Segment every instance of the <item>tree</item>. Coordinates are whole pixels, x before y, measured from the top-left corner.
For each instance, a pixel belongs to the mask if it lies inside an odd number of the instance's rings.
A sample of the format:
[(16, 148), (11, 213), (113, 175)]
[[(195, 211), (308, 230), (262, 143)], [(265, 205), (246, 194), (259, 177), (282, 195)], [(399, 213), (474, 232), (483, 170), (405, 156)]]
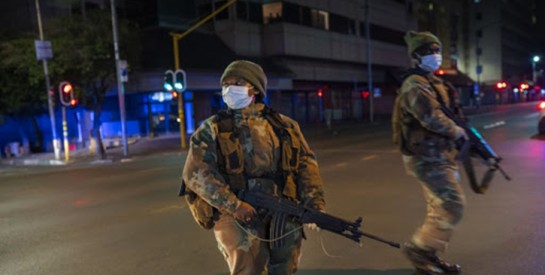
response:
[[(115, 83), (116, 74), (111, 19), (111, 13), (106, 10), (92, 10), (82, 14), (53, 20), (46, 26), (45, 33), (46, 38), (51, 41), (54, 55), (53, 59), (49, 61), (49, 69), (52, 83), (58, 83), (64, 80), (69, 80), (75, 88), (78, 101), (88, 109), (94, 111), (94, 123), (92, 133), (96, 145), (98, 158), (106, 158), (101, 138), (100, 131), (101, 122), (100, 117), (105, 94)], [(23, 114), (33, 114), (42, 113), (47, 110), (47, 95), (45, 91), (45, 82), (41, 63), (36, 61), (34, 46), (35, 34), (23, 34), (0, 43), (0, 114), (17, 117)], [(118, 23), (118, 28), (121, 57), (127, 60), (133, 70), (138, 67), (139, 57), (141, 51), (140, 32), (137, 25), (121, 18)], [(53, 84), (52, 89), (56, 90)]]
[[(105, 151), (103, 147), (100, 132), (100, 117), (105, 94), (115, 84), (116, 76), (111, 17), (111, 12), (100, 10), (87, 11), (83, 16), (73, 16), (62, 19), (55, 23), (47, 37), (52, 37), (52, 41), (55, 57), (51, 64), (56, 77), (61, 76), (65, 79), (70, 79), (79, 94), (79, 100), (87, 108), (94, 111), (94, 123), (92, 132), (97, 145), (97, 154), (100, 159), (105, 158)], [(141, 47), (139, 30), (136, 24), (123, 20), (119, 20), (118, 29), (120, 44), (120, 51), (122, 58), (126, 59), (133, 69), (138, 66)]]
[[(27, 34), (17, 38), (8, 38), (7, 41), (0, 43), (0, 115), (8, 116), (17, 121), (21, 118), (26, 117), (30, 117), (37, 137), (37, 142), (33, 149), (40, 152), (43, 148), (43, 135), (36, 121), (36, 116), (45, 113), (47, 109), (47, 97), (44, 80), (43, 69), (36, 60), (34, 48), (34, 40)], [(19, 128), (21, 137), (24, 141), (28, 139), (24, 131)]]

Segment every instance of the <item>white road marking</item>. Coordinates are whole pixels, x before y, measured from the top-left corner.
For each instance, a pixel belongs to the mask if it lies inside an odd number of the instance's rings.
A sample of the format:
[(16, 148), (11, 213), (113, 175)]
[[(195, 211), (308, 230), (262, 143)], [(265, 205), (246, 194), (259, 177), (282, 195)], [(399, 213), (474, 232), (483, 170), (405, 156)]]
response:
[(158, 167), (156, 168), (152, 168), (138, 171), (138, 172), (143, 173), (154, 172), (162, 170), (167, 169), (167, 167)]
[(362, 161), (366, 161), (377, 158), (377, 155), (369, 155), (371, 156), (366, 156), (361, 159)]
[(499, 121), (491, 124), (485, 125), (482, 127), (485, 129), (489, 129), (501, 126), (506, 124), (506, 122), (504, 121)]
[(532, 114), (524, 116), (525, 119), (532, 119), (537, 117), (541, 114), (537, 113), (532, 113)]
[(343, 163), (338, 163), (334, 166), (338, 168), (348, 166), (349, 163), (347, 162), (341, 162)]
[(185, 204), (180, 204), (182, 205), (170, 205), (165, 207), (154, 209), (153, 209), (149, 212), (153, 213), (161, 213), (166, 212), (172, 210), (182, 210), (187, 207), (186, 206)]

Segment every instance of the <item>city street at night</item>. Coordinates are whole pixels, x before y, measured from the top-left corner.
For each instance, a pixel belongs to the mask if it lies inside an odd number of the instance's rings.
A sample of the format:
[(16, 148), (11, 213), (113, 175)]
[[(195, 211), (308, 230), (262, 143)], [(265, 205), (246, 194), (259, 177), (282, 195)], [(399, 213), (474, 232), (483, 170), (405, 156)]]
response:
[[(186, 155), (177, 149), (133, 158), (130, 162), (115, 161), (107, 164), (79, 163), (75, 165), (39, 167), (29, 166), (0, 166), (0, 274), (228, 274), (228, 268), (219, 251), (212, 232), (201, 229), (194, 221), (183, 198), (177, 196), (182, 169)], [(545, 138), (536, 135), (538, 114), (534, 103), (503, 106), (471, 117), (471, 122), (504, 160), (501, 164), (513, 180), (507, 181), (497, 172), (489, 190), (483, 196), (471, 192), (465, 173), (461, 173), (467, 204), (464, 216), (443, 258), (461, 265), (465, 275), (534, 275), (545, 274), (544, 254), (545, 226)], [(425, 204), (419, 183), (404, 173), (400, 155), (392, 144), (389, 120), (385, 119), (377, 124), (343, 122), (332, 126), (339, 131), (335, 135), (312, 125), (302, 125), (312, 150), (317, 154), (326, 193), (327, 213), (351, 220), (363, 216), (363, 231), (400, 243), (406, 242), (425, 217)], [(303, 244), (303, 253), (298, 274), (313, 274), (410, 275), (413, 271), (411, 265), (396, 248), (365, 238), (361, 247), (344, 237), (325, 231), (307, 231), (307, 239)], [(482, 165), (477, 165), (479, 180), (486, 168)]]

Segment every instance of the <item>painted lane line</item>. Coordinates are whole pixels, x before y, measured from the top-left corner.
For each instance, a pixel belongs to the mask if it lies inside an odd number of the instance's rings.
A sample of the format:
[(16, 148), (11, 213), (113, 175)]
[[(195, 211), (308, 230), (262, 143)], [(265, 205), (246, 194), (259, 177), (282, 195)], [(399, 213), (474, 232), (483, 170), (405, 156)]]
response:
[(371, 160), (377, 158), (377, 155), (369, 155), (371, 156), (366, 156), (361, 159), (362, 161), (366, 161)]
[(341, 163), (337, 163), (335, 166), (335, 167), (340, 168), (340, 167), (344, 167), (348, 166), (349, 163), (347, 162), (343, 162)]
[(525, 119), (533, 119), (539, 116), (541, 114), (537, 113), (534, 113), (524, 116)]
[(172, 210), (182, 210), (187, 207), (185, 206), (187, 205), (184, 204), (180, 205), (170, 205), (165, 207), (154, 209), (153, 209), (149, 212), (154, 213), (159, 213), (166, 212)]
[(503, 121), (499, 121), (491, 124), (485, 125), (484, 124), (483, 129), (489, 129), (501, 126), (506, 124), (506, 122), (502, 120)]

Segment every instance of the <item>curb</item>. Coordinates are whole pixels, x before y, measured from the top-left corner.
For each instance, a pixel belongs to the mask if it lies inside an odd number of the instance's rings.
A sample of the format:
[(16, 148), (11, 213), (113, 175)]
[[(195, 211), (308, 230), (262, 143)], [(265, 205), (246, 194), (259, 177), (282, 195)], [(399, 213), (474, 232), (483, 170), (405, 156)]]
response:
[(14, 160), (2, 161), (1, 164), (10, 165), (27, 165), (32, 166), (30, 165), (37, 166), (61, 166), (66, 165), (69, 163), (62, 161), (58, 160), (54, 160), (44, 159), (43, 160), (39, 159), (26, 159), (22, 160)]

